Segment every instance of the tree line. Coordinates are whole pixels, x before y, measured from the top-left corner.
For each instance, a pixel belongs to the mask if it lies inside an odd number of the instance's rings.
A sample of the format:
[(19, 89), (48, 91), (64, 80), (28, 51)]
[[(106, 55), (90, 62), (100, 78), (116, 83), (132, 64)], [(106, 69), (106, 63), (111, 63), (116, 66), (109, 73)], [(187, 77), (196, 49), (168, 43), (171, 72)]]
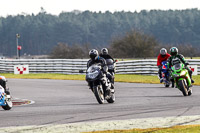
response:
[[(184, 56), (191, 57), (200, 56), (199, 49), (196, 48), (189, 44), (169, 45), (164, 45), (158, 42), (155, 37), (146, 34), (140, 31), (138, 31), (132, 30), (134, 31), (128, 32), (122, 37), (120, 38), (116, 38), (105, 48), (108, 48), (109, 52), (109, 54), (116, 58), (148, 58), (157, 57), (159, 53), (161, 48), (165, 48), (169, 51), (167, 52), (170, 53), (170, 48), (175, 46), (179, 49), (179, 53), (183, 54)], [(81, 45), (83, 46), (78, 45), (74, 45), (70, 46), (67, 44), (57, 44), (51, 54), (50, 53), (50, 58), (87, 58), (90, 56), (88, 54), (90, 50), (94, 48), (96, 49), (100, 52), (103, 47), (92, 47), (89, 45)]]
[[(148, 11), (144, 10), (140, 12), (124, 12), (124, 11), (112, 13), (108, 11), (104, 13), (100, 12), (94, 12), (86, 11), (82, 12), (78, 11), (68, 12), (62, 12), (57, 16), (49, 14), (42, 8), (41, 13), (28, 15), (22, 14), (15, 16), (0, 17), (0, 53), (8, 56), (12, 56), (16, 54), (16, 33), (20, 34), (19, 43), (22, 47), (21, 53), (24, 53), (34, 55), (50, 54), (52, 59), (58, 49), (60, 48), (69, 52), (68, 56), (73, 55), (73, 51), (78, 51), (82, 54), (78, 57), (85, 57), (88, 53), (87, 49), (94, 48), (108, 47), (113, 54), (117, 57), (145, 57), (149, 56), (150, 57), (155, 56), (155, 49), (158, 49), (163, 46), (167, 47), (176, 45), (177, 46), (184, 46), (186, 50), (187, 48), (194, 50), (200, 46), (200, 29), (199, 31), (200, 23), (200, 12), (198, 9), (176, 10), (170, 10), (166, 11), (158, 10), (154, 10)], [(129, 40), (134, 42), (134, 48), (132, 48), (133, 52), (128, 52), (133, 44), (128, 44)], [(190, 53), (196, 56), (196, 51)], [(141, 40), (141, 42), (135, 42), (133, 41)], [(131, 39), (132, 38), (138, 38), (137, 40)], [(147, 52), (147, 56), (143, 54)], [(76, 57), (69, 57), (72, 58), (78, 58)], [(136, 53), (133, 56), (132, 53)], [(115, 50), (116, 47), (117, 53)]]

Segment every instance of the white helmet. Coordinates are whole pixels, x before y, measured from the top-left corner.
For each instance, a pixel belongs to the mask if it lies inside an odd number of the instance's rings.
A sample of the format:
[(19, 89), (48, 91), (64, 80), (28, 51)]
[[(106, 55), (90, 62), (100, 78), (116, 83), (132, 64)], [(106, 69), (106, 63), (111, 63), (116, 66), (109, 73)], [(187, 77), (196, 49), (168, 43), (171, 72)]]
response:
[(167, 54), (167, 50), (164, 48), (163, 47), (160, 51), (160, 54), (164, 56), (165, 55)]

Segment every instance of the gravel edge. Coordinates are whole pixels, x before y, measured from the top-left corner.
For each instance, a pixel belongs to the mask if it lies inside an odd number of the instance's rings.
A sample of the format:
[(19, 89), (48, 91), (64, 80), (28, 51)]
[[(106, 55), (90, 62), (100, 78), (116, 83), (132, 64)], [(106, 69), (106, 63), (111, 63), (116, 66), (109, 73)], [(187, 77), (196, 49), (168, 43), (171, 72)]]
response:
[(185, 116), (167, 117), (147, 118), (137, 119), (123, 120), (107, 121), (87, 122), (75, 123), (56, 125), (48, 125), (30, 126), (10, 127), (8, 127), (0, 128), (0, 133), (9, 133), (13, 132), (22, 133), (61, 133), (65, 132), (70, 133), (77, 133), (94, 131), (113, 130), (124, 130), (138, 128), (138, 129), (157, 128), (166, 127), (170, 127), (178, 125), (200, 125), (200, 115), (197, 115), (193, 116)]

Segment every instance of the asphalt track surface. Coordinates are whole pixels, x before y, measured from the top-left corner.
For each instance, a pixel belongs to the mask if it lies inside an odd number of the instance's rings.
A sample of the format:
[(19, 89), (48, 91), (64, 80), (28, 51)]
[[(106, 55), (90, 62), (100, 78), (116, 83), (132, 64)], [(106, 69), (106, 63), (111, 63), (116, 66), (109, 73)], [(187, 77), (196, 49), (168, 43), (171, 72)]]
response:
[(193, 92), (192, 96), (184, 97), (180, 91), (176, 88), (166, 88), (161, 84), (149, 84), (127, 83), (115, 83), (116, 97), (116, 102), (113, 104), (106, 103), (101, 105), (97, 102), (93, 93), (89, 90), (86, 81), (62, 80), (32, 79), (8, 79), (8, 84), (13, 98), (28, 99), (36, 102), (33, 104), (27, 105), (15, 106), (9, 111), (5, 111), (2, 109), (0, 109), (0, 117), (3, 121), (0, 123), (0, 127), (21, 126), (35, 125), (58, 124), (64, 124), (82, 122), (104, 121), (111, 120), (122, 120), (142, 118), (160, 117), (177, 116), (175, 117), (194, 115), (200, 115), (200, 90), (199, 86), (193, 86)]

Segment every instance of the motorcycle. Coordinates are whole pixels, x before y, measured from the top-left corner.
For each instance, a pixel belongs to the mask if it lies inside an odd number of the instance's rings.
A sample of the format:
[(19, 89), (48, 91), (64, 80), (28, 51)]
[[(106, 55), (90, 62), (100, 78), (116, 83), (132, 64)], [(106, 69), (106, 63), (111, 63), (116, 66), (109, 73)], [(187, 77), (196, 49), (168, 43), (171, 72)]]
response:
[[(115, 90), (111, 89), (111, 83), (109, 79), (107, 77), (102, 71), (102, 67), (100, 63), (95, 63), (97, 64), (94, 64), (87, 69), (86, 74), (86, 80), (89, 84), (89, 85), (95, 96), (99, 104), (103, 104), (106, 99), (108, 103), (114, 103), (115, 101), (115, 96), (114, 91)], [(111, 93), (108, 93), (109, 92)], [(109, 95), (106, 95), (107, 94)]]
[(116, 77), (114, 77), (116, 70), (116, 66), (115, 68), (117, 60), (113, 61), (112, 59), (106, 59), (106, 63), (108, 67), (108, 72), (111, 73), (107, 75), (109, 78), (112, 84), (111, 83), (111, 88), (114, 88), (114, 78)]
[(173, 65), (171, 69), (171, 76), (173, 77), (177, 87), (183, 94), (185, 96), (189, 96), (193, 93), (192, 92), (191, 86), (192, 88), (191, 78), (190, 78), (188, 70), (187, 71), (186, 66), (182, 63), (178, 63), (174, 65)]
[(108, 68), (108, 72), (110, 72), (110, 74), (114, 76), (116, 69), (115, 68), (117, 60), (113, 61), (112, 59), (106, 59), (106, 61)]
[(168, 68), (167, 61), (163, 61), (162, 64), (162, 68), (161, 73), (164, 84), (165, 87), (169, 87), (171, 83), (170, 78), (170, 74), (168, 70)]
[(1, 105), (3, 109), (6, 110), (10, 110), (12, 107), (13, 106), (10, 93), (6, 88), (6, 83), (7, 81), (5, 77), (4, 76), (0, 76), (0, 107)]

